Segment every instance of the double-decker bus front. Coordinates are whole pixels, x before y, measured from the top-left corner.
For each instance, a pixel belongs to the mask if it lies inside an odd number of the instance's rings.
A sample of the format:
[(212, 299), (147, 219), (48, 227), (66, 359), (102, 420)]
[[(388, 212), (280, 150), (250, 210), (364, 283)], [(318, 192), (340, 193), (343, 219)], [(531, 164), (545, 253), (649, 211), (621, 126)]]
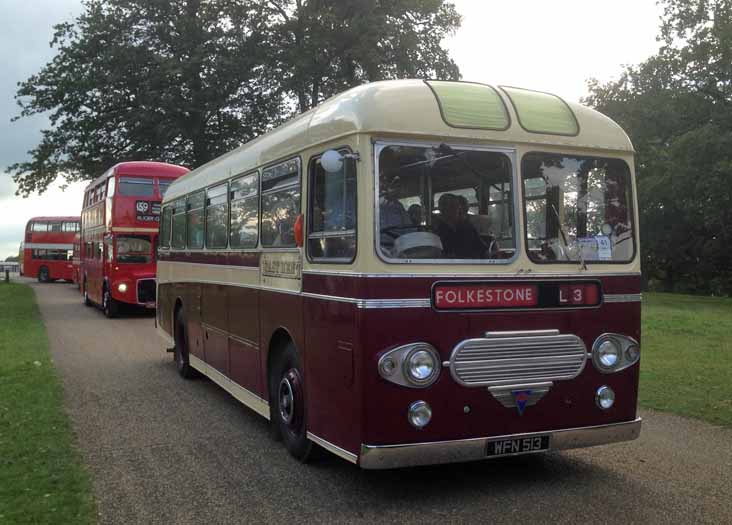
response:
[(26, 227), (24, 242), (20, 250), (21, 272), (25, 277), (37, 278), (39, 282), (49, 282), (57, 280), (64, 280), (71, 281), (73, 277), (72, 255), (74, 239), (79, 230), (79, 217), (36, 217), (29, 220)]
[(160, 218), (160, 203), (165, 192), (173, 180), (187, 172), (187, 168), (158, 162), (125, 162), (117, 165), (87, 188), (85, 200), (87, 207), (82, 235), (82, 286), (86, 304), (97, 303), (108, 317), (114, 317), (122, 304), (148, 308), (155, 308), (156, 249)]

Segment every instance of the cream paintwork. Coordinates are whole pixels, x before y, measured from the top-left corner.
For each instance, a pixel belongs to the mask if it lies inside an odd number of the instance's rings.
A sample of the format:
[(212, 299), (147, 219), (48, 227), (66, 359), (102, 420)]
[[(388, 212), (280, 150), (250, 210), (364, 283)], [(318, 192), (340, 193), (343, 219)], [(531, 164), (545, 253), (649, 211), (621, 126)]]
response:
[[(580, 125), (580, 134), (576, 137), (527, 133), (519, 126), (513, 107), (501, 91), (511, 117), (512, 126), (504, 132), (451, 128), (443, 122), (433, 93), (422, 81), (406, 80), (373, 83), (355, 88), (333, 98), (275, 130), (177, 179), (166, 193), (164, 204), (188, 193), (274, 162), (297, 156), (301, 159), (302, 173), (301, 200), (303, 213), (307, 213), (308, 193), (308, 170), (310, 159), (328, 149), (348, 146), (361, 157), (357, 164), (358, 236), (357, 255), (352, 264), (313, 264), (302, 254), (302, 272), (314, 271), (391, 275), (450, 273), (457, 275), (566, 275), (639, 274), (638, 215), (632, 143), (617, 124), (594, 110), (570, 103)], [(537, 264), (529, 260), (525, 252), (523, 213), (518, 213), (518, 256), (509, 264), (387, 264), (376, 255), (374, 239), (374, 140), (391, 140), (440, 144), (493, 146), (515, 150), (519, 182), (521, 158), (527, 153), (535, 151), (620, 158), (629, 165), (632, 176), (633, 206), (636, 252), (634, 260), (627, 264), (610, 264), (592, 263), (583, 271), (578, 263)], [(255, 285), (291, 291), (301, 290), (301, 280), (263, 276)], [(187, 270), (178, 269), (169, 280), (200, 281), (202, 273), (211, 274), (199, 265), (190, 265)], [(260, 248), (264, 256), (291, 258), (293, 253)], [(157, 264), (159, 278), (165, 275), (169, 266), (183, 264), (161, 261)], [(522, 188), (520, 183), (515, 189), (518, 193), (518, 202), (522, 202)], [(226, 278), (222, 273), (215, 281)]]

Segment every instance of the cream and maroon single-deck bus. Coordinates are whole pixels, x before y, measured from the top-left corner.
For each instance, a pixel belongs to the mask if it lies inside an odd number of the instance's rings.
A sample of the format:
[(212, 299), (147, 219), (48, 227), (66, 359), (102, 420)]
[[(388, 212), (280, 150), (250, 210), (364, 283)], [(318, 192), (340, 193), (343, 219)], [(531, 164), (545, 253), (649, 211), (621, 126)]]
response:
[(170, 186), (163, 204), (158, 270), (158, 323), (184, 378), (201, 372), (267, 419), (295, 458), (306, 460), (314, 443), (363, 468), (373, 469), (463, 461), (590, 446), (635, 439), (642, 426), (636, 412), (640, 345), (640, 269), (632, 145), (620, 126), (599, 113), (549, 94), (522, 89), (460, 82), (406, 80), (373, 83), (349, 90), (271, 132), (183, 176)]

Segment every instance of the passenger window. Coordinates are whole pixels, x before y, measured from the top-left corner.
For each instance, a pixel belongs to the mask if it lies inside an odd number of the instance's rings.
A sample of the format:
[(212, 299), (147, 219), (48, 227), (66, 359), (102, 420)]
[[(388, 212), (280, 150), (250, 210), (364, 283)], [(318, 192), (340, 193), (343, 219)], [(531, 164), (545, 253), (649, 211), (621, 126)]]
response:
[(47, 232), (48, 230), (48, 224), (44, 222), (34, 222), (32, 227), (32, 231), (35, 232)]
[(119, 181), (118, 194), (122, 196), (131, 196), (152, 198), (154, 195), (154, 179), (149, 178), (120, 177)]
[(258, 240), (258, 205), (259, 201), (258, 178), (258, 173), (253, 173), (232, 181), (230, 190), (231, 206), (230, 247), (235, 248), (255, 248)]
[(186, 249), (186, 216), (185, 211), (186, 207), (185, 203), (185, 199), (179, 199), (172, 205), (173, 209), (172, 214), (172, 243), (171, 241), (172, 248), (179, 249)]
[(227, 217), (228, 213), (227, 184), (222, 184), (207, 190), (206, 207), (206, 247), (216, 249), (227, 248)]
[(319, 158), (310, 162), (310, 204), (308, 236), (308, 256), (314, 260), (326, 260), (330, 262), (352, 262), (356, 252), (356, 171), (355, 162), (351, 159), (346, 159), (341, 170), (335, 173), (327, 173), (323, 168)]
[(160, 238), (159, 243), (161, 248), (170, 248), (171, 221), (173, 208), (171, 206), (167, 206), (163, 208), (160, 227)]
[(204, 242), (204, 226), (203, 217), (205, 197), (205, 191), (200, 191), (187, 197), (187, 210), (186, 214), (187, 232), (187, 246), (191, 249), (198, 249), (203, 248)]
[(263, 170), (262, 175), (262, 224), (261, 228), (262, 246), (271, 247), (292, 247), (296, 246), (294, 231), (295, 223), (300, 212), (300, 161), (298, 157)]

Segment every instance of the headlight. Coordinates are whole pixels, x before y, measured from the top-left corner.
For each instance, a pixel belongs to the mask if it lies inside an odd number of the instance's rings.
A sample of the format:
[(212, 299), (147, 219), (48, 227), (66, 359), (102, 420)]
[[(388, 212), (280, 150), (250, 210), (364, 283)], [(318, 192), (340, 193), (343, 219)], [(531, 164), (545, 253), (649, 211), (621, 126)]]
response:
[(610, 387), (606, 386), (602, 386), (597, 390), (595, 398), (596, 403), (599, 408), (603, 410), (608, 410), (613, 406), (615, 399), (615, 393)]
[(121, 293), (125, 293), (127, 290), (127, 284), (125, 283), (120, 283), (118, 286), (118, 291)]
[(408, 422), (414, 427), (418, 429), (422, 429), (430, 422), (432, 415), (432, 410), (428, 403), (420, 400), (421, 401), (416, 401), (410, 405), (408, 412)]
[(405, 363), (405, 367), (407, 378), (416, 385), (422, 385), (430, 381), (436, 372), (437, 366), (438, 365), (432, 352), (423, 349), (419, 349), (411, 352), (407, 357)]
[(592, 360), (596, 369), (605, 374), (617, 372), (625, 369), (633, 365), (638, 362), (640, 355), (640, 349), (638, 343), (632, 338), (623, 335), (611, 333), (606, 333), (597, 338), (594, 343), (592, 349)]
[(427, 343), (420, 342), (405, 345), (392, 349), (380, 357), (378, 364), (378, 371), (380, 376), (386, 380), (404, 386), (414, 388), (424, 388), (433, 384), (439, 377), (442, 364), (440, 360), (440, 356), (436, 349)]
[(597, 351), (599, 361), (602, 366), (608, 369), (614, 368), (618, 363), (620, 359), (620, 349), (616, 343), (611, 340), (606, 340), (600, 344)]

